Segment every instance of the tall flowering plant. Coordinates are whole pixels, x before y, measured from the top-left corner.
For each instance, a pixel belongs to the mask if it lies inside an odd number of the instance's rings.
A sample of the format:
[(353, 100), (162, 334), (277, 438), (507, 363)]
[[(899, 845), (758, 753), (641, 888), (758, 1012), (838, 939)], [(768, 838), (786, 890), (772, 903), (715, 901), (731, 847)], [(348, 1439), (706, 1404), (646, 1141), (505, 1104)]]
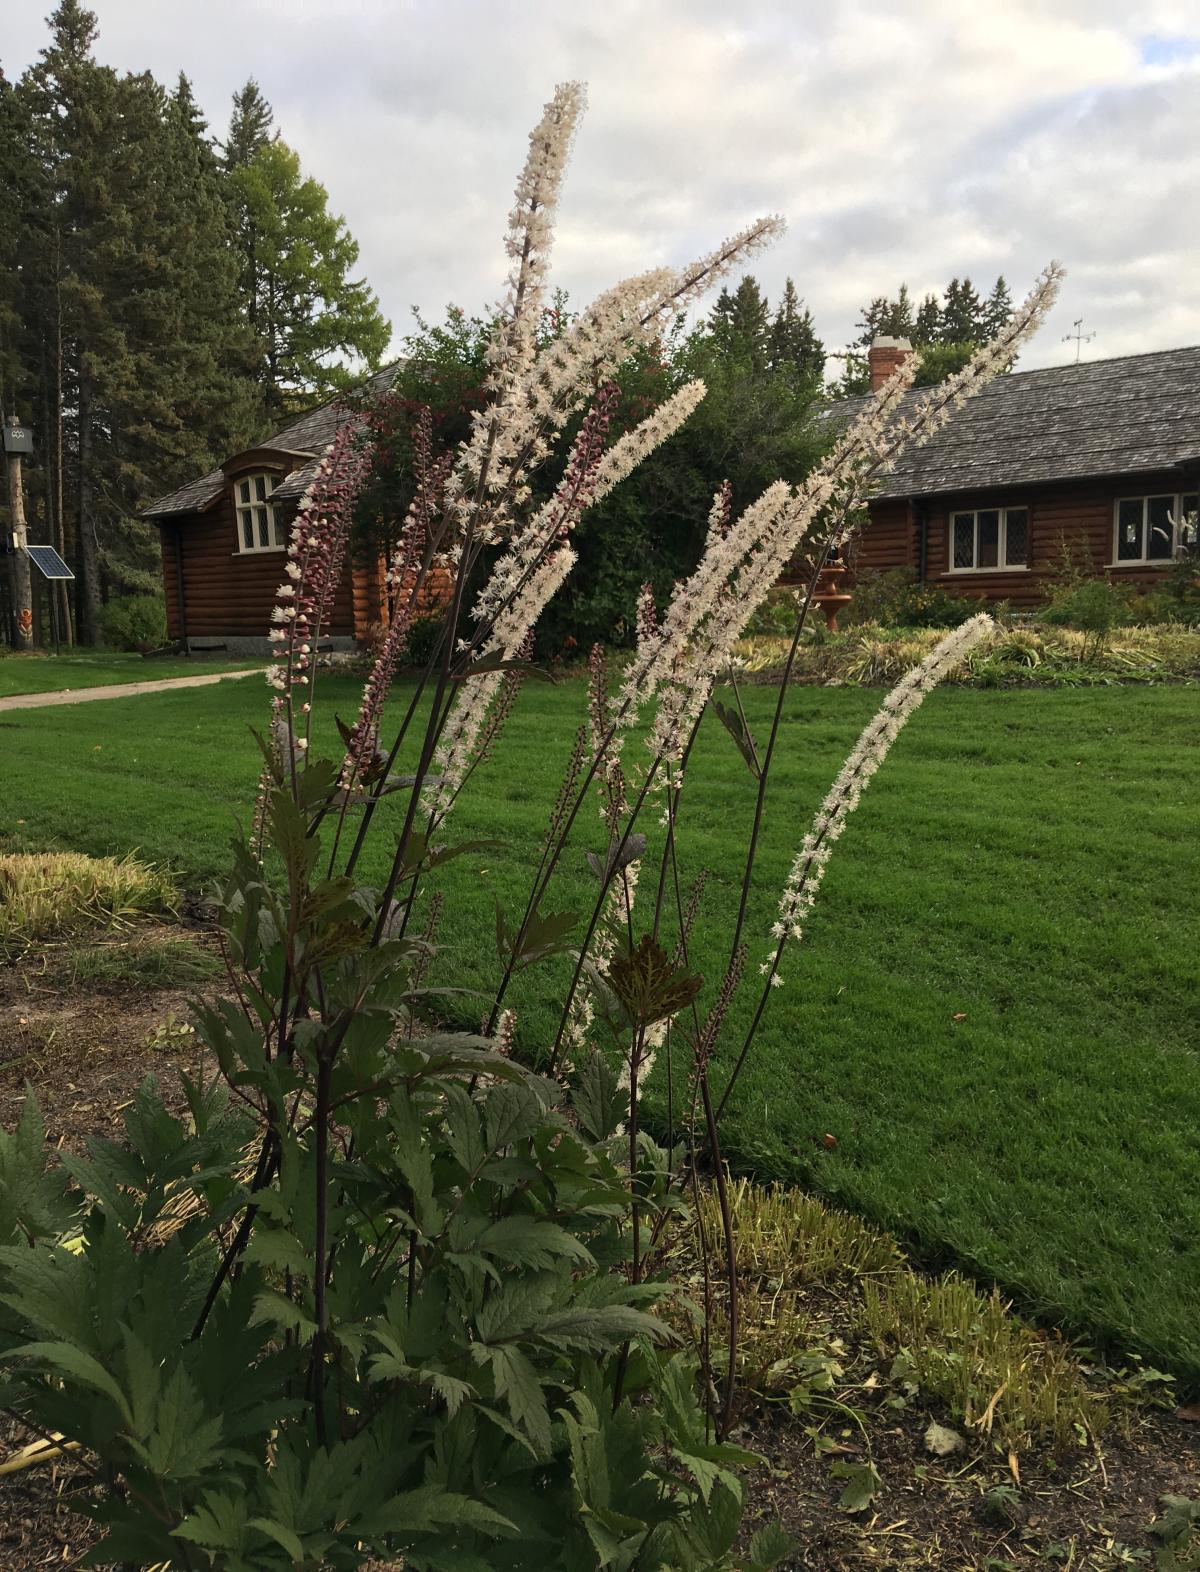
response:
[[(187, 1083), (189, 1121), (176, 1121), (146, 1087), (128, 1115), (129, 1149), (101, 1149), (14, 1214), (29, 1248), (0, 1253), (3, 1298), (23, 1322), (21, 1411), (98, 1461), (89, 1505), (105, 1525), (109, 1558), (203, 1569), (357, 1567), (380, 1555), (414, 1568), (765, 1568), (790, 1552), (771, 1529), (738, 1549), (741, 1451), (727, 1439), (735, 1411), (737, 1283), (718, 1122), (754, 1040), (727, 1042), (730, 1008), (749, 978), (761, 979), (755, 1027), (779, 984), (784, 947), (800, 939), (831, 849), (894, 739), (931, 687), (967, 655), (988, 619), (956, 629), (890, 696), (860, 739), (797, 853), (771, 934), (747, 935), (749, 903), (786, 686), (763, 748), (750, 735), (732, 671), (734, 646), (748, 619), (803, 544), (814, 574), (796, 609), (795, 651), (819, 573), (879, 473), (909, 444), (925, 439), (1009, 360), (1053, 300), (1059, 270), (1050, 268), (1004, 330), (950, 384), (918, 399), (902, 367), (801, 485), (774, 484), (735, 518), (726, 487), (714, 499), (700, 562), (664, 608), (638, 598), (636, 649), (614, 688), (594, 651), (586, 707), (521, 904), (496, 916), (496, 974), (476, 1032), (457, 1030), (462, 994), (435, 983), (442, 868), (467, 847), (449, 840), (455, 805), (486, 777), (486, 760), (518, 695), (538, 618), (572, 572), (578, 520), (689, 418), (705, 388), (690, 382), (611, 443), (615, 369), (781, 228), (763, 218), (688, 267), (654, 269), (607, 290), (553, 341), (539, 345), (555, 209), (584, 95), (574, 83), (556, 91), (532, 136), (505, 239), (511, 274), (489, 358), (489, 398), (457, 452), (439, 458), (419, 431), (414, 496), (390, 569), (395, 606), (337, 759), (314, 756), (315, 654), (344, 565), (352, 503), (370, 462), (362, 430), (347, 423), (322, 459), (297, 512), (273, 619), (272, 708), (253, 834), (239, 847), (221, 902), (228, 996), (198, 1008), (198, 1028), (222, 1075), (218, 1087)], [(752, 776), (756, 805), (723, 975), (705, 984), (689, 960), (703, 877), (685, 894), (684, 784), (698, 730), (709, 712), (728, 728)], [(693, 1351), (681, 1338), (662, 1259), (706, 1173), (720, 1196), (728, 1347), (722, 1372), (704, 1333)], [(389, 704), (417, 598), (434, 568), (453, 584), (441, 637), (396, 715)], [(553, 1040), (521, 1041), (517, 979), (551, 959), (564, 974)], [(595, 882), (582, 913), (556, 909), (564, 856), (582, 847)], [(665, 1147), (647, 1129), (644, 1095), (660, 1055), (667, 1067)], [(57, 1243), (59, 1207), (80, 1216), (81, 1249)], [(575, 429), (544, 504), (532, 491)], [(383, 848), (378, 885), (360, 876), (367, 846)], [(712, 696), (729, 680), (732, 708)]]

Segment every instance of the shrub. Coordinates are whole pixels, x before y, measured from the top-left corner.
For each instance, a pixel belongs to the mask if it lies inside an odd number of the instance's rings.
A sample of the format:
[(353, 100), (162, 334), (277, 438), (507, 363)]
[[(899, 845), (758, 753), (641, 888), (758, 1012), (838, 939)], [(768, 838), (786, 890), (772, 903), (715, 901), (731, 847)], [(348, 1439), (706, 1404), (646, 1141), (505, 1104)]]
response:
[(406, 665), (419, 669), (425, 668), (431, 661), (444, 625), (444, 618), (437, 614), (430, 613), (414, 617), (410, 625), (404, 657)]
[(168, 631), (164, 598), (160, 595), (145, 594), (111, 598), (102, 608), (101, 621), (104, 643), (117, 650), (144, 652), (158, 648), (167, 642)]
[(913, 570), (906, 568), (883, 570), (863, 569), (855, 575), (851, 601), (839, 619), (849, 626), (873, 623), (885, 628), (948, 628), (960, 625), (979, 612), (981, 603), (978, 598), (967, 596), (955, 597), (938, 585), (917, 582)]
[(1130, 596), (1127, 613), (1132, 621), (1144, 624), (1163, 623), (1193, 626), (1200, 624), (1200, 561), (1194, 549), (1180, 554), (1172, 563), (1162, 586)]
[(1042, 619), (1051, 625), (1071, 627), (1087, 635), (1080, 658), (1094, 657), (1104, 646), (1113, 630), (1129, 621), (1127, 589), (1101, 577), (1096, 577), (1069, 584), (1057, 590), (1041, 613)]
[(35, 853), (0, 855), (0, 942), (36, 940), (66, 935), (91, 928), (125, 926), (136, 916), (171, 909), (176, 894), (172, 881), (161, 870), (139, 863), (131, 855), (122, 859), (95, 858), (73, 853)]

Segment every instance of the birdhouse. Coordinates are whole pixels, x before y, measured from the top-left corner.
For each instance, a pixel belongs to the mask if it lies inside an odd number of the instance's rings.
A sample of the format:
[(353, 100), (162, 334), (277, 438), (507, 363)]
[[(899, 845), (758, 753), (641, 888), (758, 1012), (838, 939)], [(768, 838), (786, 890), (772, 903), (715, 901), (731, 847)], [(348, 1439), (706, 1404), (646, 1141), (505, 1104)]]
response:
[(27, 454), (32, 452), (33, 444), (31, 427), (18, 423), (15, 419), (11, 419), (3, 426), (3, 444), (5, 452), (11, 454)]

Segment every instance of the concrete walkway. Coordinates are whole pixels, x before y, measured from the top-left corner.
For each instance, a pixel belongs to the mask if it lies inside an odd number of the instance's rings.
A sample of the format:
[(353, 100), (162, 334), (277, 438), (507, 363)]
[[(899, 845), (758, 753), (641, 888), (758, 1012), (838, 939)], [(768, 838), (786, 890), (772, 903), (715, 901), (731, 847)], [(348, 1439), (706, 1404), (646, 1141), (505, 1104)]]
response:
[(153, 681), (103, 685), (85, 688), (16, 695), (0, 698), (0, 712), (11, 710), (75, 704), (93, 701), (212, 685), (221, 681), (261, 675), (265, 667)]

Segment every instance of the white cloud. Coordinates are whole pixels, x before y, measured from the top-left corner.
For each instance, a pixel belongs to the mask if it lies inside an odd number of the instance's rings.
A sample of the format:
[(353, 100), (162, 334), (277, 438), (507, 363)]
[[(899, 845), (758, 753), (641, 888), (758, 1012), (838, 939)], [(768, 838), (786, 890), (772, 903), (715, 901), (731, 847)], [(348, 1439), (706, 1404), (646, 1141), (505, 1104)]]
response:
[[(168, 82), (183, 66), (215, 126), (224, 124), (230, 93), (254, 73), (308, 170), (324, 182), (362, 247), (362, 267), (401, 332), (414, 302), (434, 314), (450, 299), (476, 309), (498, 295), (503, 268), (499, 239), (527, 129), (555, 80), (585, 78), (591, 99), (563, 201), (556, 276), (578, 301), (629, 270), (692, 256), (760, 211), (784, 211), (792, 225), (782, 245), (754, 268), (770, 292), (792, 274), (831, 348), (845, 342), (864, 301), (906, 280), (916, 295), (966, 271), (984, 288), (1002, 271), (1018, 293), (1052, 255), (1071, 270), (1057, 315), (1022, 362), (1032, 366), (1068, 357), (1060, 335), (1082, 314), (1095, 356), (1200, 341), (1200, 210), (1200, 32), (1193, 0), (1055, 0), (1000, 0), (970, 9), (957, 0), (744, 1), (736, 10), (719, 0), (179, 0), (93, 0), (101, 16), (100, 57), (124, 69), (148, 67)], [(8, 27), (6, 69), (13, 76), (38, 52), (46, 31), (28, 0)]]

